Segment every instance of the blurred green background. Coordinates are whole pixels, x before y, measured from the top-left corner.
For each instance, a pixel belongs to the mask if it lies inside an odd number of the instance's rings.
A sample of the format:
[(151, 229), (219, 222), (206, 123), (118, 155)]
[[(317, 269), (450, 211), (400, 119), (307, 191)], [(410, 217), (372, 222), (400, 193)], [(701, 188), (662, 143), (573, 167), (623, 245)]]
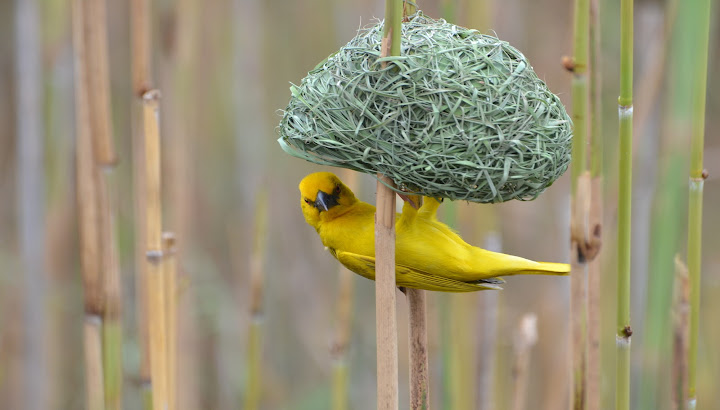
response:
[[(327, 169), (286, 155), (278, 146), (275, 128), (289, 97), (289, 86), (354, 35), (358, 28), (383, 15), (384, 1), (260, 0), (152, 1), (153, 85), (162, 91), (161, 110), (165, 228), (177, 233), (180, 259), (180, 406), (184, 409), (240, 409), (245, 392), (249, 286), (249, 266), (257, 195), (265, 191), (269, 213), (264, 292), (261, 409), (329, 409), (339, 268), (300, 213), (297, 185), (304, 174)], [(29, 303), (37, 305), (45, 318), (42, 330), (45, 372), (31, 382), (45, 385), (45, 409), (83, 408), (82, 298), (75, 197), (73, 67), (69, 0), (34, 1), (39, 19), (41, 120), (43, 200), (38, 228), (43, 230), (44, 252), (35, 255), (43, 264), (41, 293), (29, 293), (20, 256), (17, 133), (19, 75), (15, 59), (25, 40), (16, 36), (17, 3), (0, 1), (0, 304), (0, 402), (5, 409), (23, 409), (27, 402), (27, 354), (32, 354), (26, 336), (32, 324), (24, 313)], [(681, 29), (693, 21), (683, 21), (682, 4), (648, 0), (635, 2), (635, 164), (633, 205), (632, 352), (632, 403), (639, 403), (643, 379), (659, 377), (659, 408), (669, 409), (670, 333), (645, 334), (647, 312), (671, 309), (653, 296), (658, 275), (672, 273), (674, 254), (685, 255), (689, 129), (680, 119), (687, 100), (681, 81), (689, 75)], [(489, 357), (494, 357), (493, 408), (509, 408), (514, 334), (523, 313), (537, 314), (539, 339), (531, 354), (527, 409), (565, 409), (569, 400), (569, 279), (560, 277), (520, 277), (508, 279), (504, 290), (491, 296), (486, 292), (460, 296), (466, 313), (461, 331), (448, 337), (442, 318), (447, 297), (430, 293), (428, 302), (432, 408), (446, 408), (451, 391), (443, 381), (449, 367), (442, 348), (459, 349), (466, 360), (468, 408), (479, 408), (477, 374)], [(540, 78), (569, 106), (571, 75), (562, 68), (561, 57), (572, 54), (572, 1), (565, 0), (518, 1), (420, 0), (424, 13), (495, 34), (525, 53)], [(140, 353), (135, 306), (131, 139), (130, 23), (128, 2), (107, 2), (113, 125), (119, 161), (116, 171), (117, 232), (123, 288), (125, 409), (141, 409), (139, 386)], [(719, 11), (715, 6), (709, 63), (705, 163), (710, 175), (705, 184), (704, 254), (699, 356), (699, 409), (720, 409), (720, 352), (720, 322), (713, 316), (720, 311), (720, 213), (720, 170), (720, 77)], [(457, 203), (456, 226), (470, 243), (483, 246), (491, 236), (504, 252), (544, 261), (569, 261), (569, 173), (534, 201), (487, 205)], [(602, 46), (602, 105), (606, 172), (602, 294), (603, 409), (614, 404), (615, 245), (617, 166), (617, 104), (619, 69), (619, 2), (601, 2)], [(375, 407), (375, 316), (373, 283), (355, 275), (352, 335), (348, 354), (350, 409), (366, 409)], [(407, 305), (399, 293), (400, 408), (407, 407)], [(488, 298), (497, 298), (495, 348), (487, 350), (482, 337), (488, 326), (483, 310)], [(375, 179), (364, 174), (359, 180), (359, 197), (374, 203)]]

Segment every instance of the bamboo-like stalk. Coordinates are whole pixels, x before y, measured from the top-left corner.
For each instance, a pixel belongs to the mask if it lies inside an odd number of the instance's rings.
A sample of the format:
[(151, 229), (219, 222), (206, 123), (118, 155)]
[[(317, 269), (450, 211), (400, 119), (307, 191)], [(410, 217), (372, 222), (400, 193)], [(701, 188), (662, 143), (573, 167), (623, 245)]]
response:
[(168, 406), (167, 363), (166, 296), (163, 278), (162, 233), (160, 139), (159, 132), (159, 106), (160, 92), (156, 90), (150, 90), (143, 95), (145, 133), (145, 185), (146, 213), (147, 219), (146, 224), (146, 259), (148, 324), (149, 330), (151, 378), (152, 382), (152, 403), (155, 410), (166, 410)]
[(84, 2), (83, 23), (83, 31), (86, 54), (85, 65), (87, 84), (86, 89), (93, 153), (93, 173), (97, 174), (95, 178), (98, 211), (99, 217), (100, 264), (104, 296), (104, 304), (102, 313), (103, 377), (106, 409), (122, 409), (122, 386), (123, 376), (122, 359), (121, 284), (115, 235), (115, 208), (112, 203), (114, 186), (113, 181), (113, 166), (117, 159), (113, 142), (111, 118), (108, 53), (106, 19), (106, 6), (103, 0)]
[(97, 179), (98, 185), (98, 202), (100, 214), (100, 229), (102, 270), (105, 304), (103, 311), (103, 324), (102, 328), (103, 338), (103, 360), (105, 400), (105, 409), (122, 410), (122, 384), (123, 380), (122, 351), (122, 297), (120, 272), (118, 264), (115, 228), (115, 208), (112, 201), (113, 197), (110, 192), (114, 186), (111, 170), (107, 169), (96, 169), (100, 174)]
[(176, 240), (175, 235), (171, 232), (164, 232), (162, 236), (164, 261), (163, 268), (164, 283), (166, 299), (166, 311), (167, 349), (167, 380), (168, 402), (167, 410), (173, 410), (177, 409), (177, 361), (178, 357), (177, 342), (178, 329), (177, 320), (178, 300)]
[(45, 409), (48, 404), (48, 387), (47, 322), (45, 305), (47, 298), (47, 275), (45, 271), (46, 249), (45, 243), (46, 233), (44, 207), (45, 203), (44, 150), (43, 136), (44, 130), (42, 107), (42, 73), (40, 27), (40, 18), (37, 2), (33, 0), (20, 0), (16, 2), (15, 50), (16, 108), (17, 139), (16, 146), (17, 170), (16, 174), (19, 246), (23, 280), (24, 300), (23, 313), (25, 354), (24, 361), (24, 407), (33, 410)]
[(587, 156), (589, 89), (588, 82), (590, 1), (586, 0), (576, 0), (574, 8), (574, 56), (572, 66), (572, 115), (574, 128), (571, 197), (571, 272), (571, 317), (573, 386), (572, 391), (572, 408), (578, 410), (585, 409), (587, 385), (587, 339), (586, 335), (587, 323), (587, 224), (589, 215), (590, 189), (589, 175), (586, 171)]
[(616, 340), (617, 353), (616, 364), (616, 410), (629, 410), (630, 404), (630, 350), (632, 330), (630, 324), (630, 293), (631, 273), (630, 269), (631, 249), (631, 216), (632, 170), (633, 106), (632, 97), (633, 73), (633, 0), (621, 0), (621, 48), (619, 114), (619, 138), (620, 142), (619, 157), (618, 229), (618, 248), (617, 317)]
[(86, 393), (86, 399), (85, 408), (89, 410), (103, 410), (105, 399), (103, 385), (102, 328), (102, 320), (100, 316), (86, 314), (83, 327), (83, 333)]
[[(350, 345), (353, 314), (353, 302), (354, 280), (353, 273), (341, 265), (339, 272), (339, 279), (336, 314), (336, 326), (334, 340), (331, 350), (331, 354), (333, 361), (332, 404), (331, 409), (336, 410), (347, 410), (349, 402), (348, 385), (348, 364), (347, 353)], [(342, 178), (345, 183), (353, 192), (358, 193), (357, 172), (347, 169), (344, 173)]]
[(140, 349), (140, 384), (143, 395), (143, 410), (149, 410), (152, 406), (152, 402), (150, 373), (149, 334), (147, 320), (147, 307), (146, 264), (145, 255), (146, 247), (145, 170), (145, 158), (143, 110), (142, 95), (151, 88), (151, 65), (150, 50), (151, 46), (150, 29), (150, 9), (148, 0), (130, 0), (131, 67), (132, 73), (132, 92), (133, 98), (131, 110), (132, 132), (132, 166), (134, 217), (134, 235), (136, 314), (138, 326), (138, 336)]
[(85, 1), (84, 24), (84, 29), (87, 60), (88, 90), (91, 127), (94, 143), (94, 155), (98, 164), (105, 165), (113, 165), (117, 160), (113, 142), (110, 102), (109, 71), (106, 18), (106, 5), (104, 0)]
[(537, 343), (537, 318), (534, 313), (524, 314), (521, 319), (515, 335), (513, 350), (514, 350), (514, 358), (512, 372), (513, 381), (511, 410), (522, 410), (526, 408), (525, 404), (527, 399), (527, 391), (529, 371), (530, 355), (532, 347)]
[(84, 38), (84, 17), (83, 0), (73, 0), (72, 5), (72, 19), (75, 89), (76, 141), (76, 182), (80, 239), (80, 255), (83, 277), (85, 318), (84, 327), (84, 340), (86, 399), (86, 407), (91, 410), (104, 408), (103, 358), (102, 343), (102, 316), (104, 305), (104, 286), (101, 271), (101, 238), (100, 227), (101, 223), (98, 200), (97, 180), (98, 176), (93, 155), (90, 120), (86, 45)]
[(263, 387), (262, 380), (262, 341), (264, 317), (263, 319), (263, 310), (264, 280), (265, 282), (264, 263), (267, 247), (268, 205), (268, 195), (266, 191), (261, 191), (257, 197), (255, 208), (255, 225), (253, 231), (253, 248), (250, 259), (250, 293), (249, 297), (250, 303), (250, 322), (248, 332), (247, 350), (246, 354), (247, 360), (247, 380), (245, 389), (244, 410), (254, 410), (260, 408)]
[[(643, 75), (642, 83), (646, 83), (653, 77), (661, 77), (656, 86), (665, 88), (666, 97), (660, 129), (657, 181), (653, 196), (652, 227), (649, 242), (650, 257), (648, 271), (645, 314), (643, 333), (643, 344), (638, 350), (641, 354), (642, 372), (639, 379), (637, 407), (642, 408), (658, 408), (671, 401), (671, 373), (664, 370), (670, 366), (672, 343), (672, 328), (671, 313), (674, 279), (673, 257), (682, 243), (684, 203), (683, 193), (686, 188), (684, 174), (687, 164), (687, 145), (690, 133), (690, 92), (685, 79), (692, 73), (686, 51), (690, 26), (695, 24), (686, 18), (685, 8), (679, 9), (677, 0), (671, 0), (665, 4), (665, 22), (662, 35), (654, 48), (658, 63), (649, 65), (657, 67), (658, 74)], [(640, 132), (653, 122), (649, 119), (653, 109), (649, 107), (637, 111), (634, 118), (636, 138), (633, 146), (644, 144), (636, 140), (655, 135), (651, 132), (643, 136)], [(652, 87), (647, 84), (638, 84), (638, 101), (652, 101)], [(666, 54), (674, 57), (667, 59)]]
[(406, 16), (414, 14), (417, 10), (418, 5), (418, 1), (414, 0), (403, 0), (403, 16)]
[(409, 308), (409, 329), (410, 362), (410, 408), (414, 410), (417, 409), (425, 409), (429, 408), (430, 397), (429, 386), (427, 333), (426, 292), (423, 290), (407, 288), (406, 292)]
[(385, 410), (398, 408), (398, 344), (397, 337), (395, 261), (395, 193), (384, 184), (394, 184), (390, 179), (378, 174), (377, 192), (376, 197), (377, 207), (375, 232), (376, 266), (376, 311), (377, 355), (377, 408)]
[(672, 371), (673, 375), (672, 398), (675, 410), (686, 410), (688, 405), (688, 338), (689, 334), (690, 298), (690, 286), (689, 275), (687, 266), (683, 263), (678, 255), (675, 256), (675, 275), (673, 311), (673, 360)]
[(693, 65), (694, 70), (690, 87), (693, 93), (692, 110), (692, 133), (690, 151), (690, 170), (688, 216), (688, 247), (687, 260), (690, 282), (690, 307), (691, 305), (688, 362), (688, 409), (695, 409), (697, 405), (696, 397), (697, 375), (697, 354), (698, 348), (701, 281), (702, 239), (702, 213), (704, 180), (708, 177), (703, 165), (705, 116), (707, 85), (708, 51), (710, 28), (711, 0), (694, 0), (688, 7), (692, 7), (695, 26)]
[[(375, 288), (376, 298), (377, 388), (377, 408), (385, 410), (398, 408), (398, 347), (397, 334), (395, 260), (395, 193), (388, 187), (394, 185), (393, 181), (378, 172), (376, 201), (375, 246), (376, 270), (376, 284)], [(400, 54), (402, 7), (402, 0), (386, 0), (385, 21), (383, 32), (381, 58), (390, 55), (396, 56)]]
[(590, 31), (589, 35), (590, 47), (590, 102), (591, 106), (590, 129), (591, 148), (590, 157), (590, 206), (588, 222), (590, 245), (596, 252), (593, 258), (588, 261), (587, 292), (587, 326), (586, 409), (591, 410), (599, 410), (601, 399), (601, 369), (600, 355), (601, 301), (601, 283), (600, 278), (602, 270), (601, 260), (598, 256), (602, 242), (603, 202), (603, 179), (604, 175), (603, 164), (602, 103), (601, 73), (600, 69), (601, 49), (600, 42), (601, 38), (599, 0), (590, 0)]

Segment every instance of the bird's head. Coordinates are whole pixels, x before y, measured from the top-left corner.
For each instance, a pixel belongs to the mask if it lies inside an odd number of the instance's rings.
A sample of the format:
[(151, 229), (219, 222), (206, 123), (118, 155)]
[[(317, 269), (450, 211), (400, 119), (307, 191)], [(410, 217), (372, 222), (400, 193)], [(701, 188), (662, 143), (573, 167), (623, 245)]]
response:
[(300, 182), (299, 187), (301, 194), (301, 206), (303, 214), (308, 224), (309, 224), (317, 229), (322, 222), (331, 220), (345, 213), (358, 201), (352, 191), (340, 181), (338, 177), (329, 172), (319, 172), (308, 175)]

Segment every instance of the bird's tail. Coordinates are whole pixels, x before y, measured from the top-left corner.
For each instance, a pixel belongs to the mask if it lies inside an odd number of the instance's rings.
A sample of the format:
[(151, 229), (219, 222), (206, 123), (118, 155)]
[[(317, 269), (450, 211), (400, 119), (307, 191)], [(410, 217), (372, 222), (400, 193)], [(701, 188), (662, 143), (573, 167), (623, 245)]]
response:
[(483, 271), (490, 274), (489, 276), (535, 275), (556, 275), (561, 276), (570, 274), (570, 265), (563, 263), (538, 262), (516, 256), (484, 250), (480, 248), (474, 248), (476, 253), (476, 257), (480, 264), (477, 271)]
[(554, 275), (562, 276), (570, 274), (570, 265), (562, 263), (542, 262), (535, 262), (536, 266), (528, 267), (529, 268), (520, 270), (512, 274), (521, 274)]

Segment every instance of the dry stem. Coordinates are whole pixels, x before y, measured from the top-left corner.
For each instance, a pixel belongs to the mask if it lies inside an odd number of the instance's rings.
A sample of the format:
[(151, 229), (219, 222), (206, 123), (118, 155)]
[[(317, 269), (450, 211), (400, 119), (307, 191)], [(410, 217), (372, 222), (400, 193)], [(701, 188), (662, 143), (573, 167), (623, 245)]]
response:
[(410, 329), (409, 333), (410, 343), (410, 408), (414, 410), (417, 409), (427, 409), (429, 406), (429, 384), (428, 361), (427, 334), (426, 299), (426, 293), (424, 290), (408, 288), (406, 292), (409, 308), (409, 323)]
[(530, 355), (531, 349), (537, 341), (537, 316), (531, 312), (522, 317), (515, 335), (514, 348), (514, 359), (512, 373), (513, 378), (512, 399), (513, 403), (511, 407), (514, 410), (521, 410), (525, 408), (529, 371)]
[(154, 410), (166, 410), (168, 405), (167, 376), (167, 363), (166, 299), (163, 277), (161, 191), (161, 175), (159, 121), (159, 103), (160, 93), (156, 89), (144, 93), (145, 153), (146, 165), (145, 169), (147, 230), (146, 231), (147, 257), (146, 272), (147, 276), (148, 316), (150, 347), (150, 359), (153, 405)]
[(377, 385), (378, 409), (386, 410), (398, 408), (398, 346), (397, 337), (395, 259), (395, 192), (382, 183), (393, 184), (390, 179), (378, 174), (377, 191), (376, 197), (377, 207), (375, 232), (376, 266), (376, 315), (377, 349)]
[(135, 276), (136, 305), (138, 328), (138, 334), (140, 342), (140, 380), (144, 397), (144, 409), (149, 409), (151, 386), (150, 382), (149, 337), (147, 318), (147, 295), (145, 261), (146, 242), (145, 187), (145, 157), (143, 111), (142, 96), (151, 86), (150, 76), (151, 68), (150, 48), (151, 44), (150, 35), (150, 9), (148, 0), (130, 0), (130, 10), (132, 62), (131, 66), (132, 72), (133, 102), (132, 107), (132, 170), (133, 174), (134, 226)]
[(112, 134), (112, 124), (111, 119), (108, 52), (107, 47), (106, 8), (105, 0), (84, 1), (84, 38), (86, 50), (86, 66), (88, 82), (88, 100), (90, 116), (90, 124), (94, 142), (93, 147), (97, 163), (103, 165), (113, 165), (116, 161), (116, 157)]
[(177, 406), (177, 335), (178, 337), (177, 324), (178, 294), (177, 281), (177, 266), (176, 243), (175, 235), (171, 232), (164, 232), (162, 236), (163, 242), (163, 252), (164, 262), (163, 271), (166, 300), (166, 311), (167, 349), (167, 372), (168, 410), (175, 410)]
[(86, 408), (89, 410), (103, 410), (105, 407), (105, 402), (103, 384), (102, 332), (102, 321), (100, 317), (95, 315), (86, 315), (85, 318), (83, 331), (84, 335), (84, 349), (86, 396)]

